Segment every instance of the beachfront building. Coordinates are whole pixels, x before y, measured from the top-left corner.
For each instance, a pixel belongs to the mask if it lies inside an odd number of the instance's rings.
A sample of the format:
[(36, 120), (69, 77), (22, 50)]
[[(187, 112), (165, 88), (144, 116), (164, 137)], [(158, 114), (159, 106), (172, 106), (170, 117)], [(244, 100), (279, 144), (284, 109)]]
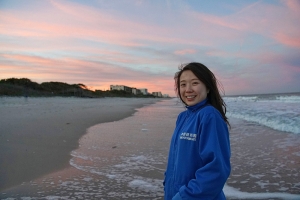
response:
[(162, 97), (162, 93), (160, 92), (152, 92), (152, 95), (158, 97)]
[[(150, 95), (147, 88), (143, 88), (137, 89), (138, 88), (133, 88), (123, 85), (110, 85), (110, 90), (114, 90), (125, 91), (129, 93), (131, 93), (137, 95), (142, 95), (140, 94), (146, 95)], [(161, 92), (152, 92), (152, 95), (156, 97), (162, 98), (163, 97), (169, 97), (169, 95), (165, 94), (163, 96)]]
[(136, 95), (139, 95), (143, 93), (138, 89), (136, 88), (132, 88), (132, 93)]
[(140, 90), (142, 94), (147, 95), (148, 95), (148, 89), (146, 88), (141, 88), (138, 90)]
[(120, 90), (118, 91), (122, 90), (127, 92), (132, 93), (132, 88), (124, 85), (110, 85), (110, 90)]

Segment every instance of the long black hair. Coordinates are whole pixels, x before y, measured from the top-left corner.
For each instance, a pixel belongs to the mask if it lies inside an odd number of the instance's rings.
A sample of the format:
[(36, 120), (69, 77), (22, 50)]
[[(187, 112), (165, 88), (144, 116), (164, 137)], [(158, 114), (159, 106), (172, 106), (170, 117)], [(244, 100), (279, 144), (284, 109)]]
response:
[(189, 70), (192, 71), (195, 76), (204, 84), (209, 91), (207, 95), (208, 103), (215, 107), (221, 114), (224, 120), (228, 125), (230, 128), (230, 124), (227, 117), (226, 116), (226, 104), (220, 94), (219, 87), (223, 94), (224, 90), (221, 83), (217, 80), (214, 74), (204, 65), (200, 63), (194, 62), (193, 62), (179, 66), (179, 71), (175, 73), (174, 80), (175, 78), (175, 88), (177, 95), (185, 105), (187, 105), (182, 99), (180, 95), (180, 80), (181, 74), (185, 71)]

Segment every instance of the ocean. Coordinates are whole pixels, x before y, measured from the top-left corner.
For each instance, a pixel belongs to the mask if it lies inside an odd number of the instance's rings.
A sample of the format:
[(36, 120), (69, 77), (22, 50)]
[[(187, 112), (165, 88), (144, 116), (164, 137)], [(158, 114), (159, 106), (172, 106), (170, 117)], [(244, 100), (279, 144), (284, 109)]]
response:
[(284, 94), (273, 94), (251, 95), (244, 96), (226, 97), (224, 99), (228, 107), (228, 111), (227, 116), (242, 119), (251, 122), (257, 123), (271, 128), (277, 130), (288, 133), (300, 134), (300, 93), (288, 93)]
[[(164, 100), (138, 109), (134, 115), (119, 121), (99, 124), (89, 128), (86, 133), (79, 141), (79, 147), (71, 152), (70, 167), (61, 171), (24, 183), (13, 190), (0, 194), (3, 199), (24, 199), (28, 200), (39, 199), (154, 199), (158, 200), (163, 199), (163, 178), (166, 165), (170, 141), (178, 114), (186, 108), (175, 98), (170, 100)], [(227, 106), (227, 112), (231, 126), (230, 133), (232, 157), (231, 156), (232, 172), (224, 188), (225, 196), (230, 199), (300, 199), (300, 93), (292, 94), (277, 94), (233, 96), (224, 97)]]

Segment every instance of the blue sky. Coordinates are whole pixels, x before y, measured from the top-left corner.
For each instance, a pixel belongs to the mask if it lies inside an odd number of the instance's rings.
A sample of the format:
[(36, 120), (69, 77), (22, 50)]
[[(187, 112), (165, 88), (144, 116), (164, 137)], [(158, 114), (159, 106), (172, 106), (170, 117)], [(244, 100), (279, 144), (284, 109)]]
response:
[(151, 92), (160, 91), (175, 97), (173, 76), (180, 64), (191, 62), (201, 62), (213, 71), (222, 84), (225, 90), (225, 94), (244, 94), (294, 92), (300, 92), (300, 28), (298, 24), (300, 19), (300, 2), (296, 0), (276, 1), (215, 1), (177, 0), (173, 1), (149, 0), (127, 0), (123, 1), (107, 0), (77, 1), (56, 0), (32, 1), (2, 0), (0, 6), (0, 79), (15, 77), (20, 78), (25, 77), (37, 82), (56, 81), (71, 83), (83, 83), (91, 89), (108, 89), (110, 84), (120, 84), (138, 88), (147, 88)]

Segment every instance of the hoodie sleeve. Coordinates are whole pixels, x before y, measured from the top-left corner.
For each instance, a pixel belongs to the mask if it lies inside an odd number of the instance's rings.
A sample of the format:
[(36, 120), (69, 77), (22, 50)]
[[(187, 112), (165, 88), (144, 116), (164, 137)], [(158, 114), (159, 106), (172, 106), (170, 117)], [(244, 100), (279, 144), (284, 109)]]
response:
[[(179, 122), (183, 120), (181, 119), (186, 115), (186, 111), (184, 111), (180, 113), (177, 118), (176, 123), (176, 127), (177, 127)], [(164, 172), (164, 177), (163, 186), (165, 186), (165, 180), (167, 171)]]
[(230, 150), (229, 135), (227, 125), (224, 121), (219, 112), (215, 110), (208, 113), (201, 117), (202, 119), (199, 125), (200, 136), (199, 143), (199, 148), (198, 150), (199, 156), (194, 156), (201, 160), (201, 167), (196, 171), (195, 175), (195, 179), (191, 179), (188, 184), (183, 186), (179, 189), (179, 193), (176, 194), (173, 199), (214, 199), (223, 195), (222, 190), (226, 181), (229, 176), (231, 167), (230, 166)]

